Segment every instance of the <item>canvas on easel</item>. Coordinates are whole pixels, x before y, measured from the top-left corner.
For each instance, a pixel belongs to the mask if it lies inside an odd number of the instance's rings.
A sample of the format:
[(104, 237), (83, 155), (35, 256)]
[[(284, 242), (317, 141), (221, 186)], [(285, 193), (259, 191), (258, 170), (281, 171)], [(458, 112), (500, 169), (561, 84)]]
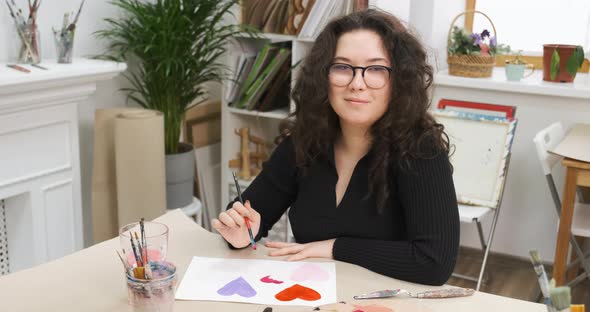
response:
[(498, 206), (505, 178), (505, 173), (516, 125), (516, 120), (510, 120), (506, 118), (461, 112), (451, 111), (435, 111), (433, 114), (437, 121), (445, 126), (445, 131), (449, 137), (452, 153), (449, 158), (453, 166), (453, 178), (459, 203), (494, 208)]

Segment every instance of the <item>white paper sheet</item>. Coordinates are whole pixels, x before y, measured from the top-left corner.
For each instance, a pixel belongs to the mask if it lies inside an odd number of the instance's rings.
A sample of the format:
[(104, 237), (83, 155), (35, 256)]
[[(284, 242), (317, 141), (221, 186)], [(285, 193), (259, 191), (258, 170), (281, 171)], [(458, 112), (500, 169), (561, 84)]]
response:
[[(316, 306), (336, 302), (336, 272), (334, 263), (302, 262), (294, 262), (263, 260), (232, 259), (193, 257), (191, 262), (176, 292), (175, 298), (179, 300), (199, 300), (253, 303), (271, 305), (291, 305)], [(298, 293), (305, 293), (309, 300), (304, 300), (300, 298), (292, 299), (298, 295), (292, 290), (301, 290), (301, 287), (310, 288), (322, 297), (317, 300), (317, 295), (306, 290)], [(283, 299), (279, 300), (276, 296)]]
[(559, 143), (554, 150), (550, 151), (555, 154), (585, 162), (590, 162), (590, 124), (576, 124), (566, 135), (562, 142)]

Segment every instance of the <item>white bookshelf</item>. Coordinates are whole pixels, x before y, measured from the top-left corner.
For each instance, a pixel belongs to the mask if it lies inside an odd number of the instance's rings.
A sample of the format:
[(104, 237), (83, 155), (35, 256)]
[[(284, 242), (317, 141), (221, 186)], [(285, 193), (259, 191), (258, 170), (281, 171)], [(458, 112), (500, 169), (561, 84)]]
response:
[[(234, 199), (236, 195), (234, 182), (228, 165), (230, 160), (236, 158), (240, 150), (240, 137), (234, 133), (234, 129), (242, 127), (249, 127), (251, 134), (264, 138), (267, 142), (272, 143), (279, 133), (278, 128), (281, 121), (288, 117), (295, 107), (292, 101), (285, 107), (266, 112), (229, 107), (224, 95), (229, 83), (225, 81), (222, 85), (222, 111), (221, 164), (221, 206), (223, 210), (229, 202)], [(295, 36), (276, 34), (260, 34), (260, 38), (254, 39), (246, 37), (236, 37), (229, 45), (225, 64), (235, 64), (237, 55), (231, 52), (236, 50), (235, 45), (251, 45), (259, 49), (265, 44), (271, 42), (291, 42), (291, 63), (292, 67), (305, 57), (312, 47), (313, 40), (300, 40)], [(269, 234), (270, 239), (291, 240), (290, 227), (285, 214)], [(238, 182), (242, 191), (246, 189), (253, 179), (249, 180), (238, 179)], [(300, 67), (299, 65), (291, 72), (291, 86), (293, 87)], [(272, 148), (268, 150), (269, 155), (273, 152), (274, 144)]]
[[(230, 159), (236, 158), (240, 150), (240, 138), (234, 133), (234, 129), (242, 127), (248, 127), (253, 135), (263, 138), (271, 144), (278, 135), (278, 127), (281, 121), (288, 117), (290, 113), (294, 111), (294, 103), (290, 102), (289, 106), (266, 112), (229, 107), (224, 95), (229, 83), (225, 81), (222, 85), (222, 135), (221, 186), (221, 202), (223, 208), (233, 199), (235, 188), (230, 169), (228, 165)], [(300, 60), (304, 58), (312, 47), (313, 40), (300, 40), (296, 36), (277, 34), (261, 33), (257, 39), (246, 37), (235, 37), (233, 41), (229, 43), (228, 52), (225, 64), (232, 64), (236, 62), (237, 55), (231, 52), (237, 50), (236, 45), (246, 45), (253, 46), (259, 49), (266, 43), (273, 42), (291, 42), (291, 66), (295, 65)], [(299, 69), (299, 65), (291, 72), (291, 84), (293, 88)], [(253, 179), (248, 181), (244, 180), (238, 181), (243, 191)], [(267, 152), (272, 154), (272, 149)]]

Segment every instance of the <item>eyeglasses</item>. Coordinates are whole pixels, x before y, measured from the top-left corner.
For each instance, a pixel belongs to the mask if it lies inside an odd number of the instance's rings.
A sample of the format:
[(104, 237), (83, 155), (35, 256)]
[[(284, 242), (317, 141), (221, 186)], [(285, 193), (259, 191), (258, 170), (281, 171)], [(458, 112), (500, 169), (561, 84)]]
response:
[(355, 66), (357, 67), (348, 64), (340, 63), (334, 63), (330, 65), (329, 76), (329, 80), (331, 84), (341, 87), (348, 86), (353, 80), (356, 74), (357, 69), (362, 69), (362, 76), (367, 87), (374, 89), (378, 89), (384, 87), (389, 80), (392, 69), (388, 67), (380, 65), (373, 65), (365, 67)]

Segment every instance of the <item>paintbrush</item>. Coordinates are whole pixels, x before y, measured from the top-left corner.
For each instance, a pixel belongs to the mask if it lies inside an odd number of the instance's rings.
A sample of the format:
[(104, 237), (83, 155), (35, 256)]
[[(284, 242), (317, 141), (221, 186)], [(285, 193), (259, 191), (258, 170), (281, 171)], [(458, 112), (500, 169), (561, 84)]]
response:
[(147, 240), (147, 236), (145, 234), (145, 229), (144, 218), (141, 218), (140, 221), (141, 243), (143, 247), (142, 250), (142, 258), (144, 266), (145, 272), (145, 278), (147, 279), (151, 279), (153, 278), (152, 274), (151, 265), (149, 261), (148, 254)]
[(549, 282), (543, 265), (541, 259), (539, 252), (535, 249), (529, 251), (531, 261), (534, 267), (535, 272), (536, 272), (540, 288), (544, 298), (544, 302), (548, 307), (552, 306), (550, 295), (550, 291)]
[[(248, 216), (244, 218), (246, 224), (252, 248), (255, 250), (257, 249), (256, 244), (251, 228), (251, 227)], [(242, 197), (238, 181), (236, 176), (234, 172), (232, 172), (233, 177), (235, 184), (236, 189), (240, 203), (245, 204)]]
[(138, 267), (142, 266), (142, 264), (137, 252), (137, 251), (133, 238), (133, 236), (130, 231), (130, 238), (131, 246), (136, 262), (136, 266)]
[(20, 71), (24, 73), (30, 73), (30, 70), (21, 66), (20, 66), (16, 64), (7, 64), (6, 66), (13, 69)]
[(85, 2), (85, 0), (83, 0), (81, 3), (81, 4), (74, 20), (68, 27), (68, 31), (74, 31), (80, 15), (82, 9)]
[(137, 243), (137, 245), (139, 256), (141, 260), (142, 264), (144, 264), (143, 249), (143, 248), (139, 239), (137, 232), (134, 232), (135, 236), (135, 239)]
[[(144, 219), (145, 218), (141, 218), (139, 223), (140, 225), (141, 240), (141, 244), (143, 247), (143, 249), (146, 253), (147, 255), (147, 248), (145, 236)], [(142, 254), (142, 259), (146, 264), (146, 260), (143, 257), (144, 257), (143, 252)]]
[(138, 279), (144, 279), (146, 275), (144, 267), (144, 265), (142, 262), (141, 257), (138, 253), (139, 246), (136, 246), (133, 239), (133, 234), (129, 231), (131, 238), (130, 236), (131, 245), (136, 260), (137, 266), (132, 270), (133, 272), (134, 277)]
[(30, 64), (31, 66), (44, 70), (48, 70), (48, 68), (42, 66), (37, 64)]
[(144, 265), (145, 273), (145, 279), (149, 279), (148, 280), (153, 278), (153, 276), (150, 262), (149, 262), (147, 249), (146, 247), (145, 254), (145, 261)]
[(16, 6), (16, 5), (13, 0), (12, 2), (12, 6), (9, 4), (7, 0), (6, 1), (6, 3), (9, 9), (9, 12), (11, 16), (14, 20), (18, 28), (19, 24), (25, 25), (26, 23), (24, 20), (22, 10)]
[(550, 296), (552, 304), (556, 311), (559, 312), (563, 311), (564, 312), (570, 310), (571, 300), (571, 289), (567, 286), (555, 287), (555, 280), (552, 278), (550, 286)]
[(62, 23), (61, 34), (62, 35), (64, 34), (65, 30), (68, 26), (69, 22), (69, 13), (65, 12), (64, 15)]
[[(17, 14), (21, 19), (23, 23), (25, 23), (24, 18), (24, 14), (22, 10), (23, 9), (18, 8)], [(17, 8), (18, 7), (15, 2), (14, 0), (11, 0), (11, 2), (14, 8)]]
[(122, 263), (124, 267), (125, 271), (126, 274), (129, 270), (129, 265), (125, 259), (124, 261), (124, 257), (121, 254), (119, 250), (116, 250), (116, 252)]

